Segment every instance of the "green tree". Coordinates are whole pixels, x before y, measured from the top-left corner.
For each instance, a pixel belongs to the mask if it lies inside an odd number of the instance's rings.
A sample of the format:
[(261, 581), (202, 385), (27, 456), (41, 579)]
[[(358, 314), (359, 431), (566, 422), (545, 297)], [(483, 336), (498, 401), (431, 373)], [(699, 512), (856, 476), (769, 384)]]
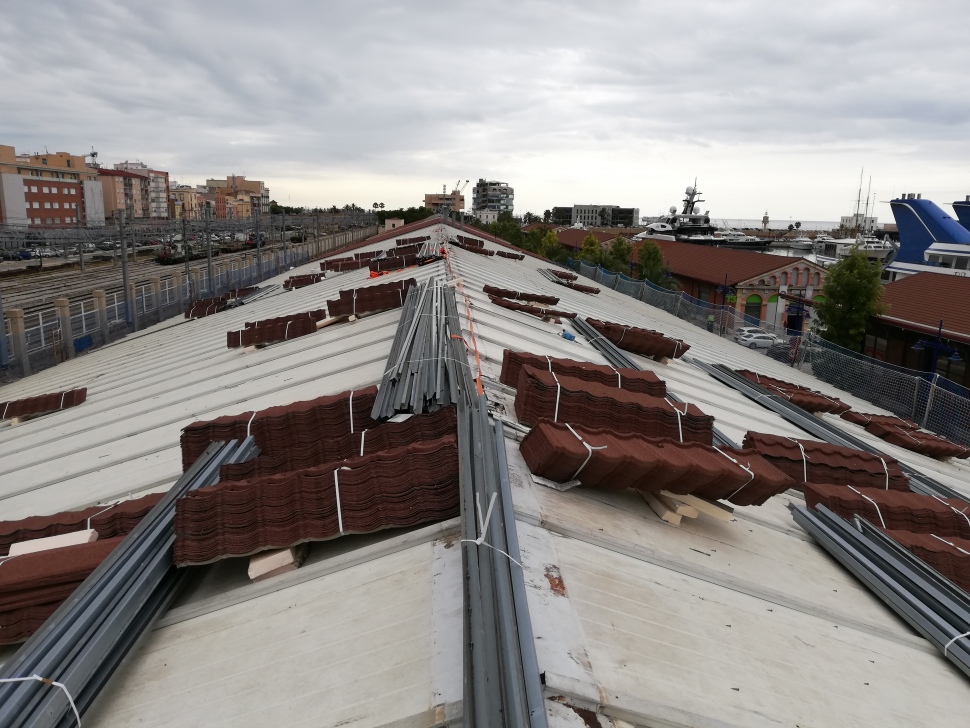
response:
[(391, 218), (403, 219), (407, 224), (424, 219), (433, 215), (435, 211), (422, 207), (410, 207), (406, 209), (386, 210), (381, 209), (376, 214), (381, 225), (383, 225), (386, 219)]
[(551, 221), (552, 215), (552, 211), (548, 209), (543, 212), (543, 222), (548, 223)]
[(591, 232), (583, 240), (581, 249), (578, 256), (580, 259), (596, 265), (600, 263), (602, 251), (599, 242)]
[(677, 285), (669, 275), (669, 270), (660, 248), (655, 242), (648, 240), (642, 244), (637, 252), (637, 274), (638, 278), (646, 280), (657, 286), (668, 289), (673, 289)]
[(632, 251), (632, 244), (620, 235), (611, 244), (610, 248), (601, 255), (601, 265), (608, 270), (629, 275), (630, 271), (630, 258)]
[(877, 262), (871, 262), (861, 250), (854, 249), (851, 254), (830, 268), (822, 292), (825, 298), (814, 306), (823, 326), (822, 336), (829, 341), (854, 351), (862, 351), (867, 325), (871, 317), (884, 312), (885, 307), (881, 302), (883, 287), (881, 280), (882, 266)]

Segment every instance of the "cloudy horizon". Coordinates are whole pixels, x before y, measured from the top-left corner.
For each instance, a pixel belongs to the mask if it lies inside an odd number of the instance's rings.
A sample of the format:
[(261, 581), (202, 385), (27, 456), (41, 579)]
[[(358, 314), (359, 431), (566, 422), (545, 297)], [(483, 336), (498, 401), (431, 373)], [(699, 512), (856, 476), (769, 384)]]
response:
[[(701, 0), (688, 7), (675, 2), (496, 2), (485, 4), (295, 2), (276, 5), (252, 2), (131, 4), (108, 0), (79, 3), (0, 0), (0, 142), (24, 151), (98, 152), (102, 165), (137, 159), (189, 184), (233, 173), (265, 180), (278, 203), (299, 206), (384, 202), (388, 208), (420, 204), (424, 194), (468, 180), (466, 200), (477, 178), (499, 179), (514, 186), (516, 213), (574, 204), (617, 204), (655, 215), (679, 202), (696, 177), (713, 218), (834, 220), (855, 210), (861, 170), (881, 203), (904, 192), (919, 192), (944, 207), (970, 193), (970, 104), (960, 75), (970, 54), (964, 41), (970, 4), (943, 0), (920, 5), (862, 0), (779, 3), (766, 0)], [(874, 212), (884, 221), (892, 219), (887, 205), (878, 203)]]

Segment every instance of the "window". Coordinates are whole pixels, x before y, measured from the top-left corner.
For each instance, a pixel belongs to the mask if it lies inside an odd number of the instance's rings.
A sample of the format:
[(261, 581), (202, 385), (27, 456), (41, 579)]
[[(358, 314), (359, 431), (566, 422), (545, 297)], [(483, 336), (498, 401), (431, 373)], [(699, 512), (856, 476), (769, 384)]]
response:
[(757, 294), (752, 294), (746, 298), (744, 312), (746, 320), (753, 322), (760, 322), (761, 318), (762, 302), (762, 297)]
[(59, 217), (53, 219), (55, 224), (60, 224), (61, 222), (61, 218)]
[(71, 167), (71, 160), (69, 159), (67, 160), (66, 161), (66, 165), (67, 167)]
[(45, 224), (51, 224), (52, 222), (52, 218), (45, 218)]
[(781, 285), (787, 285), (788, 283), (788, 273), (784, 271), (781, 275)]
[(960, 270), (966, 270), (968, 267), (968, 262), (970, 262), (970, 258), (962, 257), (955, 258), (955, 263), (954, 268)]
[(58, 209), (59, 209), (59, 203), (55, 201), (53, 204), (53, 208)]
[(77, 193), (77, 192), (76, 188), (71, 188), (70, 190), (70, 194), (72, 195), (76, 195)]
[(48, 163), (47, 159), (45, 158), (43, 159), (42, 160), (42, 165), (47, 165)]
[(44, 202), (44, 208), (46, 209), (50, 209), (51, 207), (51, 203), (49, 202)]
[(40, 205), (39, 202), (35, 201), (32, 204), (32, 208), (35, 209), (39, 208)]
[(940, 260), (940, 267), (947, 268), (953, 268), (953, 257), (949, 256), (942, 256)]
[(42, 192), (46, 194), (50, 192), (50, 188), (46, 186), (45, 185), (42, 189)]
[(33, 193), (37, 193), (38, 191), (38, 190), (37, 186), (33, 186), (33, 184), (30, 188), (30, 191)]

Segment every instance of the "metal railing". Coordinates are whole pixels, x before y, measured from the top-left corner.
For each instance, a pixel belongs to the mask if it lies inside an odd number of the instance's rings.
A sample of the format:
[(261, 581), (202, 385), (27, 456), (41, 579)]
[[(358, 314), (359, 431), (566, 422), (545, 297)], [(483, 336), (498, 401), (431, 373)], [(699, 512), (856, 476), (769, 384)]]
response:
[(45, 348), (52, 345), (55, 333), (60, 334), (60, 323), (54, 309), (50, 309), (25, 315), (25, 335), (28, 352)]
[(98, 331), (99, 326), (97, 318), (97, 312), (93, 300), (88, 301), (87, 300), (72, 303), (70, 308), (71, 314), (71, 324), (72, 334), (74, 337), (83, 336), (94, 331)]

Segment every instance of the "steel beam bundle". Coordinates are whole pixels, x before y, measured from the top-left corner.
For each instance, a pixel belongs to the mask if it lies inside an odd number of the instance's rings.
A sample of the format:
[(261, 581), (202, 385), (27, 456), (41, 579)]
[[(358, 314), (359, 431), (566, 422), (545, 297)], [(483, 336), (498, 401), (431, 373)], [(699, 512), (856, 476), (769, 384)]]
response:
[[(867, 442), (807, 412), (787, 399), (760, 386), (741, 376), (723, 364), (712, 365), (692, 358), (690, 362), (713, 377), (782, 417), (806, 432), (830, 444), (864, 451), (882, 457), (887, 455)], [(970, 501), (966, 495), (947, 486), (900, 461), (899, 467), (909, 479), (911, 490), (922, 494)]]
[(902, 618), (934, 645), (966, 676), (970, 677), (970, 617), (970, 596), (871, 524), (857, 516), (853, 525), (820, 504), (815, 512), (803, 506), (789, 505), (794, 519), (824, 548)]
[[(450, 291), (436, 276), (419, 285), (410, 287), (404, 304), (401, 318), (371, 415), (373, 419), (386, 419), (398, 413), (413, 413), (432, 412), (440, 408), (457, 402), (459, 385), (457, 373), (458, 366), (449, 337), (445, 307), (445, 291)], [(465, 354), (462, 349), (460, 362), (466, 362)], [(454, 294), (451, 290), (451, 298), (454, 304)]]
[[(35, 676), (64, 685), (81, 716), (89, 709), (120, 664), (133, 651), (179, 592), (186, 572), (176, 569), (173, 559), (175, 501), (187, 491), (217, 483), (222, 464), (243, 462), (259, 452), (250, 436), (244, 440), (212, 444), (114, 550), (0, 670), (0, 678), (22, 678)], [(65, 691), (47, 682), (33, 681), (0, 683), (0, 724), (6, 728), (46, 728), (74, 726), (78, 723)]]
[[(587, 338), (590, 342), (614, 368), (628, 368), (643, 371), (644, 369), (614, 344), (606, 338), (582, 317), (578, 316), (572, 322), (574, 328)], [(718, 428), (713, 427), (713, 438), (714, 444), (739, 449), (739, 445), (722, 433)], [(668, 391), (665, 397), (674, 402), (681, 403), (685, 402)]]

